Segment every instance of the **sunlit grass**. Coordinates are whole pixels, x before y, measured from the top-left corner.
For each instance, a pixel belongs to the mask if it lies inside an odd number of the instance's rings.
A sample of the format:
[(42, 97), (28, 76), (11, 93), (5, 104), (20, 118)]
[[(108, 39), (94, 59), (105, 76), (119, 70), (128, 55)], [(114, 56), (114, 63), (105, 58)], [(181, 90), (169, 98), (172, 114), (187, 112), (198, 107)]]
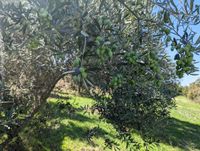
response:
[(171, 111), (171, 116), (172, 120), (169, 122), (169, 126), (164, 131), (165, 134), (167, 138), (165, 141), (167, 140), (167, 143), (171, 145), (170, 146), (165, 144), (160, 145), (167, 150), (189, 150), (193, 151), (196, 150), (200, 150), (200, 104), (198, 104), (189, 100), (185, 97), (181, 96), (177, 96), (179, 97), (176, 97), (176, 105), (177, 107)]
[[(21, 135), (24, 141), (25, 146), (30, 150), (53, 150), (72, 151), (87, 150), (85, 151), (94, 150), (96, 151), (101, 150), (112, 150), (105, 147), (104, 139), (108, 137), (112, 139), (119, 143), (120, 150), (126, 151), (125, 145), (119, 139), (115, 138), (117, 133), (116, 132), (112, 125), (108, 123), (104, 120), (100, 120), (98, 114), (90, 114), (80, 110), (77, 111), (73, 114), (68, 115), (64, 110), (60, 111), (58, 107), (59, 102), (69, 103), (75, 108), (80, 108), (86, 106), (91, 106), (94, 102), (92, 99), (88, 98), (69, 96), (69, 99), (61, 99), (51, 98), (48, 100), (48, 104), (47, 108), (41, 111), (39, 115), (43, 117), (46, 112), (50, 112), (49, 116), (43, 124), (38, 121), (37, 120), (36, 125), (33, 124), (27, 127)], [(171, 118), (169, 119), (167, 128), (162, 130), (162, 134), (159, 134), (160, 142), (158, 145), (153, 145), (148, 149), (151, 151), (179, 151), (188, 150), (186, 151), (200, 150), (200, 105), (190, 101), (184, 97), (181, 96), (176, 98), (177, 108), (171, 111)], [(100, 131), (91, 139), (92, 143), (88, 141), (87, 137), (88, 131), (95, 127), (99, 127)], [(142, 139), (139, 135), (135, 133), (133, 135), (138, 142), (143, 143)]]
[(185, 97), (181, 96), (177, 97), (176, 98), (176, 102), (177, 108), (172, 110), (171, 112), (171, 116), (177, 119), (189, 122), (190, 123), (196, 124), (200, 125), (200, 104), (194, 102), (190, 100)]

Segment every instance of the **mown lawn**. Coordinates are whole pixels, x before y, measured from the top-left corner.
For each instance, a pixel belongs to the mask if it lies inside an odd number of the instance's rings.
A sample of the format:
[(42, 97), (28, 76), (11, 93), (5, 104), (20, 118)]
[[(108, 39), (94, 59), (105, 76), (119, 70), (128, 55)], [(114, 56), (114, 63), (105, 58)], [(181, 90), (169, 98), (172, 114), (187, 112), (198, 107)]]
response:
[[(47, 104), (44, 108), (24, 131), (21, 136), (23, 143), (28, 150), (47, 151), (84, 151), (115, 150), (113, 149), (105, 148), (104, 141), (108, 138), (120, 144), (119, 148), (123, 151), (126, 151), (125, 144), (116, 139), (116, 132), (112, 126), (105, 121), (99, 119), (97, 114), (89, 114), (87, 111), (86, 113), (81, 109), (84, 107), (90, 106), (94, 101), (88, 98), (76, 97), (71, 96), (69, 97), (63, 97), (62, 99), (52, 98), (49, 99)], [(200, 150), (200, 105), (192, 102), (188, 100), (184, 97), (181, 96), (176, 98), (177, 108), (171, 111), (171, 118), (169, 119), (167, 128), (162, 130), (162, 134), (157, 135), (161, 142), (157, 145), (151, 145), (148, 150), (157, 151), (196, 151)], [(142, 143), (142, 140), (139, 135), (135, 134), (136, 140)], [(90, 138), (89, 132), (95, 132), (93, 137)], [(90, 130), (96, 127), (99, 128), (95, 131)], [(71, 104), (66, 103), (68, 102)], [(69, 106), (72, 105), (73, 107)]]

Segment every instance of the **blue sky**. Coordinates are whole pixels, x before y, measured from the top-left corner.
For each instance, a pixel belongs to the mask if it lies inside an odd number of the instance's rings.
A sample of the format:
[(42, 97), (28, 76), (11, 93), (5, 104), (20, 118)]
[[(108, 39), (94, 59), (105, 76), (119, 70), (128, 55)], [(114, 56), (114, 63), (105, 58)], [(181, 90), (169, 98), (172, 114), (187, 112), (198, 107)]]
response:
[[(199, 75), (195, 76), (189, 75), (184, 75), (184, 77), (180, 79), (179, 78), (180, 83), (182, 86), (186, 86), (193, 82), (199, 78), (200, 78), (200, 71), (199, 71), (198, 71), (194, 73)], [(197, 39), (200, 35), (200, 25), (196, 25), (198, 26), (193, 26), (192, 29), (194, 31), (197, 33), (195, 39)], [(199, 63), (195, 64), (195, 66), (200, 69), (200, 55), (195, 55), (194, 58), (195, 61), (199, 62)], [(176, 53), (177, 52), (173, 52), (169, 50), (166, 52), (168, 52), (170, 57), (173, 59), (174, 59), (174, 57)], [(174, 1), (177, 6), (178, 8), (181, 1), (182, 2), (181, 0), (174, 0)], [(200, 0), (194, 0), (194, 4), (196, 4), (200, 5)], [(188, 0), (188, 4), (190, 1), (191, 0)]]
[[(198, 70), (197, 72), (194, 73), (199, 75), (195, 76), (189, 75), (184, 75), (184, 77), (180, 79), (179, 78), (180, 83), (182, 86), (186, 86), (193, 82), (199, 78), (200, 78), (200, 71), (199, 72)], [(199, 68), (199, 71), (200, 69), (200, 55), (195, 55), (194, 58), (195, 61), (199, 62), (199, 63), (195, 64), (195, 66)], [(191, 28), (197, 33), (196, 38), (199, 36), (200, 36), (200, 25), (196, 26)], [(176, 53), (177, 52), (168, 51), (169, 54), (172, 59), (174, 59), (174, 57)]]
[[(199, 74), (197, 75), (199, 76), (186, 75), (181, 79), (179, 79), (182, 86), (186, 86), (193, 82), (199, 78), (200, 78), (200, 71), (199, 71), (195, 73)], [(200, 56), (197, 56), (195, 57), (197, 61), (198, 60), (200, 62)], [(199, 63), (195, 65), (197, 66), (195, 67), (198, 67), (200, 70), (200, 63)]]
[[(188, 85), (193, 82), (199, 78), (200, 78), (200, 72), (199, 70), (198, 72), (195, 73), (199, 75), (195, 76), (189, 75), (186, 75), (181, 79), (180, 80), (182, 86), (184, 86)], [(192, 30), (196, 32), (197, 33), (196, 37), (197, 39), (200, 35), (200, 25), (198, 25), (193, 27), (192, 26)], [(198, 64), (197, 62), (196, 67), (198, 67), (200, 71), (200, 69), (200, 55), (195, 55), (194, 59), (198, 62), (199, 62)], [(194, 1), (195, 3), (196, 4), (200, 5), (200, 0), (196, 0)]]

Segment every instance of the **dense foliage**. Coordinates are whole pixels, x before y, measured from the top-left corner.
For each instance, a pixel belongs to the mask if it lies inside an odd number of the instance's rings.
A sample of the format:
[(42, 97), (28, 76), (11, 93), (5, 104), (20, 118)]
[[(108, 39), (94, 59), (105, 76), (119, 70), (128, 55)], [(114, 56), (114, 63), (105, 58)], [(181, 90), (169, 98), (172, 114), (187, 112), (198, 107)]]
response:
[[(171, 45), (172, 49), (177, 51), (175, 58), (177, 60), (176, 72), (179, 77), (182, 77), (184, 73), (190, 74), (196, 70), (194, 65), (193, 54), (199, 52), (200, 46), (200, 40), (193, 41), (195, 33), (188, 27), (199, 24), (199, 5), (195, 5), (193, 0), (189, 3), (185, 0), (183, 8), (178, 8), (173, 1), (150, 1), (146, 0), (142, 1), (138, 0), (134, 1), (130, 0), (125, 1), (117, 0), (110, 1), (108, 0), (36, 0), (27, 0), (22, 3), (10, 4), (3, 4), (0, 1), (0, 25), (3, 38), (4, 49), (1, 50), (4, 60), (3, 72), (5, 76), (3, 78), (4, 85), (9, 88), (9, 95), (11, 95), (13, 103), (9, 107), (9, 120), (7, 120), (7, 115), (3, 114), (2, 126), (6, 127), (9, 132), (6, 144), (15, 137), (28, 121), (29, 119), (33, 117), (46, 101), (58, 80), (69, 73), (73, 73), (74, 81), (89, 92), (88, 94), (97, 100), (96, 108), (101, 113), (102, 117), (106, 118), (118, 128), (119, 132), (126, 130), (128, 133), (133, 127), (143, 132), (147, 132), (159, 121), (168, 115), (168, 110), (173, 104), (172, 99), (176, 94), (176, 81), (175, 68), (170, 62), (164, 49), (166, 45)], [(1, 105), (6, 102), (5, 98)]]

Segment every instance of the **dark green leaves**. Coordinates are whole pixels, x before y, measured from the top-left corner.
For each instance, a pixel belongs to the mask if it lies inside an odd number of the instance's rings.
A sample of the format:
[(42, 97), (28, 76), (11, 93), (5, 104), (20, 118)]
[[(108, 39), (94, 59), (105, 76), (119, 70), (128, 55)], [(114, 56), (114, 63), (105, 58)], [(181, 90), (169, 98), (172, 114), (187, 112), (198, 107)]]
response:
[(200, 43), (200, 36), (199, 36), (195, 43), (195, 45), (199, 45)]
[(174, 0), (170, 0), (171, 5), (175, 8), (175, 11), (178, 11), (178, 9), (175, 3), (174, 4)]
[(111, 79), (110, 86), (112, 86), (114, 88), (121, 87), (123, 82), (123, 75), (122, 74), (118, 74), (115, 76), (113, 76), (112, 81)]
[(73, 62), (73, 67), (79, 67), (81, 64), (81, 59), (77, 57)]
[(190, 10), (192, 13), (194, 6), (194, 0), (190, 0)]
[(126, 57), (129, 63), (134, 65), (135, 63), (136, 65), (137, 59), (137, 55), (134, 51), (129, 53), (126, 55)]
[(166, 11), (164, 12), (163, 21), (165, 23), (169, 23), (170, 21), (170, 13)]

